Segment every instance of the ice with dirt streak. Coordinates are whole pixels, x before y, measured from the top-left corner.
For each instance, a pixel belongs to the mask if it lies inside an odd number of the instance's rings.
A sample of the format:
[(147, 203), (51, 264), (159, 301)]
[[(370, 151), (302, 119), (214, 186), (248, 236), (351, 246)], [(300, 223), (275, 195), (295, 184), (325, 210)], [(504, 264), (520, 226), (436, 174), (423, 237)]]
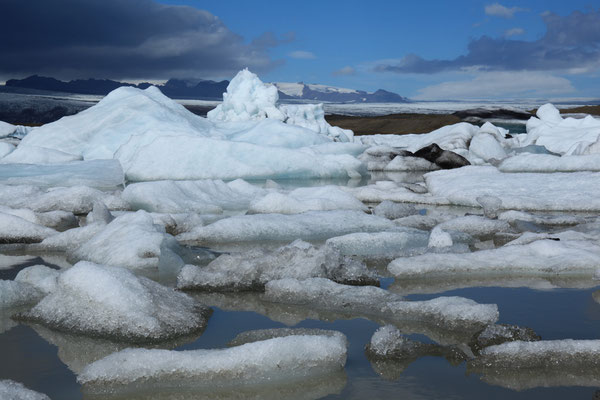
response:
[(37, 322), (54, 329), (91, 336), (115, 339), (131, 342), (147, 342), (164, 340), (197, 332), (204, 328), (208, 317), (208, 311), (191, 298), (184, 294), (163, 286), (145, 277), (137, 277), (127, 269), (100, 265), (87, 262), (79, 262), (71, 268), (61, 273), (57, 280), (56, 288), (29, 311), (19, 314), (19, 318)]
[(177, 351), (138, 349), (126, 349), (108, 356), (87, 366), (78, 377), (78, 381), (85, 385), (119, 385), (158, 379), (163, 383), (176, 382), (180, 384), (187, 382), (197, 387), (217, 387), (260, 385), (299, 381), (315, 376), (341, 370), (346, 362), (346, 340), (338, 336), (306, 335), (294, 335), (253, 342), (226, 349)]
[(238, 254), (225, 254), (220, 256), (205, 267), (187, 265), (183, 268), (178, 276), (177, 285), (178, 289), (195, 289), (215, 291), (229, 291), (262, 290), (268, 281), (286, 278), (304, 279), (315, 277), (324, 277), (343, 283), (362, 284), (376, 281), (374, 274), (369, 271), (364, 263), (342, 255), (336, 248), (327, 245), (317, 248), (301, 240), (297, 240), (272, 252), (256, 249)]
[(236, 216), (220, 220), (214, 223), (177, 236), (177, 240), (188, 243), (226, 243), (256, 241), (288, 241), (297, 239), (308, 240), (319, 240), (354, 232), (373, 232), (391, 230), (396, 226), (393, 222), (383, 218), (366, 214), (361, 211), (341, 210), (333, 211), (311, 211), (299, 214), (286, 215), (280, 214), (259, 214)]

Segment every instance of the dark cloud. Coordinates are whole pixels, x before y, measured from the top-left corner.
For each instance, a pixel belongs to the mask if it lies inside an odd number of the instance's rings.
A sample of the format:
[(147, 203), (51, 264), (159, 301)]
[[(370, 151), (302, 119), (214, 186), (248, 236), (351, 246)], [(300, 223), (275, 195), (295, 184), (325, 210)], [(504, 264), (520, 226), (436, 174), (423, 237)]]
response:
[(411, 54), (405, 57), (396, 64), (383, 64), (376, 66), (375, 71), (405, 73), (423, 73), (427, 74), (469, 68), (475, 68), (485, 71), (505, 71), (526, 70), (549, 71), (566, 71), (575, 69), (584, 70), (588, 68), (595, 69), (600, 68), (600, 10), (587, 13), (575, 12), (568, 16), (564, 17), (551, 13), (546, 13), (542, 15), (548, 31), (541, 39), (534, 41), (511, 40), (506, 38), (493, 38), (484, 36), (469, 43), (467, 54), (452, 60), (426, 60), (416, 55)]
[(278, 64), (268, 56), (268, 48), (294, 39), (292, 33), (280, 40), (273, 33), (266, 33), (247, 44), (242, 37), (232, 32), (215, 16), (208, 12), (185, 6), (173, 6), (160, 4), (152, 0), (0, 0), (0, 75), (46, 74), (64, 78), (91, 77), (155, 79), (178, 77), (230, 76), (243, 67), (259, 71), (267, 70)]

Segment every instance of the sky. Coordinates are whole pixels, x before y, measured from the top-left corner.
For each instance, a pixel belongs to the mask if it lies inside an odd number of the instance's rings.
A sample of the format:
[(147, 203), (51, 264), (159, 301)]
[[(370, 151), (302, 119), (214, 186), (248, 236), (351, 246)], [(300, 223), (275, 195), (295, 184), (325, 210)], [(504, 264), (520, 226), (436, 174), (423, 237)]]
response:
[(137, 0), (0, 0), (0, 37), (11, 39), (0, 41), (0, 81), (36, 74), (64, 79), (87, 78), (106, 78), (131, 81), (161, 81), (171, 78), (230, 80), (240, 69), (247, 67), (268, 82), (306, 82), (371, 91), (382, 88), (415, 99), (515, 99), (600, 98), (600, 5), (589, 0), (500, 2), (467, 0), (459, 1), (323, 1)]

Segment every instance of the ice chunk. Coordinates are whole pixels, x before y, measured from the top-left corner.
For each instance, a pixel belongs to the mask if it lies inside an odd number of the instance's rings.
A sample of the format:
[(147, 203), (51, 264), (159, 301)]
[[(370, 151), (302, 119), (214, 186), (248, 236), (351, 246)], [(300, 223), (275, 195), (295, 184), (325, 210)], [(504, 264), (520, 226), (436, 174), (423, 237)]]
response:
[(515, 325), (499, 324), (494, 324), (488, 326), (474, 335), (469, 345), (475, 354), (479, 354), (483, 349), (493, 345), (497, 345), (508, 342), (515, 341), (538, 341), (542, 338), (534, 332), (531, 328), (521, 327)]
[(40, 242), (46, 238), (57, 233), (54, 229), (49, 228), (27, 221), (27, 220), (17, 216), (0, 212), (0, 243), (31, 243)]
[(495, 220), (475, 215), (466, 215), (468, 216), (457, 217), (441, 223), (437, 226), (442, 230), (447, 231), (453, 230), (462, 232), (477, 237), (490, 237), (499, 232), (504, 232), (510, 229), (508, 222), (501, 220)]
[[(441, 197), (453, 204), (475, 207), (480, 206), (476, 199), (481, 196), (495, 196), (502, 200), (502, 209), (531, 210), (554, 210), (587, 211), (600, 210), (600, 173), (586, 172), (544, 174), (540, 173), (502, 173), (494, 167), (476, 166), (469, 166), (458, 169), (432, 172), (425, 175), (425, 179), (430, 193), (435, 197)], [(425, 196), (422, 196), (424, 200), (431, 200)], [(358, 199), (365, 200), (359, 196)]]
[(390, 219), (396, 219), (404, 217), (415, 214), (418, 212), (412, 204), (397, 203), (389, 200), (385, 200), (379, 204), (374, 208), (373, 213), (378, 216), (384, 217)]
[(423, 204), (446, 205), (451, 204), (447, 198), (440, 196), (433, 196), (428, 193), (424, 194), (415, 192), (404, 185), (389, 181), (377, 181), (376, 183), (354, 188), (345, 189), (361, 201), (369, 203), (379, 203), (387, 200), (402, 203), (416, 203)]
[(0, 162), (2, 162), (1, 160), (16, 149), (14, 144), (4, 142), (0, 142)]
[(127, 349), (111, 355), (88, 366), (77, 378), (80, 383), (89, 385), (108, 384), (118, 385), (158, 379), (163, 383), (174, 382), (186, 382), (205, 387), (221, 387), (233, 385), (259, 385), (301, 380), (314, 376), (339, 370), (344, 367), (346, 360), (346, 349), (345, 340), (336, 336), (319, 336), (310, 335), (280, 337), (220, 350), (199, 350), (177, 351), (137, 349)]
[(438, 226), (433, 228), (430, 234), (428, 243), (428, 247), (435, 248), (441, 248), (450, 247), (453, 245), (453, 241), (451, 235)]
[(19, 145), (12, 153), (0, 160), (0, 164), (17, 164), (12, 166), (13, 169), (20, 164), (39, 164), (62, 163), (67, 163), (82, 160), (82, 156), (61, 151), (57, 149), (53, 149), (31, 145)]
[(126, 209), (128, 205), (120, 199), (119, 192), (112, 193), (99, 191), (99, 190), (84, 186), (47, 188), (49, 189), (26, 185), (13, 186), (0, 184), (0, 204), (13, 208), (27, 208), (39, 212), (45, 212), (59, 210), (71, 212), (75, 214), (85, 214), (91, 211), (95, 202), (99, 201), (104, 203), (111, 209)]
[(0, 280), (0, 308), (7, 307), (15, 307), (35, 303), (44, 296), (43, 292), (37, 289), (33, 286), (27, 283), (8, 280)]
[(600, 265), (600, 247), (592, 241), (576, 240), (536, 240), (527, 244), (506, 246), (489, 250), (483, 250), (466, 254), (426, 254), (408, 258), (397, 258), (388, 265), (389, 272), (396, 276), (404, 279), (424, 277), (443, 277), (460, 275), (477, 276), (512, 276), (537, 277), (562, 275), (563, 276), (591, 276)]
[(428, 243), (428, 236), (427, 232), (409, 228), (392, 232), (358, 233), (353, 233), (328, 239), (326, 243), (338, 249), (343, 254), (361, 256), (371, 258), (389, 258), (417, 254), (424, 252)]
[[(84, 260), (106, 265), (121, 266), (134, 269), (152, 268), (158, 266), (163, 257), (178, 259), (174, 253), (178, 250), (178, 245), (173, 237), (165, 233), (161, 226), (155, 225), (151, 216), (145, 211), (138, 212), (125, 214), (116, 218), (88, 240), (75, 249), (69, 252), (69, 258), (73, 260)], [(179, 257), (178, 264), (182, 266), (183, 262)]]
[(246, 331), (239, 334), (232, 340), (228, 344), (229, 347), (237, 346), (249, 343), (266, 340), (279, 337), (296, 336), (323, 336), (336, 337), (342, 339), (347, 347), (347, 338), (343, 333), (338, 331), (314, 328), (278, 328), (274, 329), (266, 329)]
[(105, 223), (92, 223), (85, 226), (77, 228), (73, 228), (48, 237), (41, 242), (37, 247), (43, 251), (62, 251), (71, 252), (75, 250), (80, 246), (92, 239), (96, 235), (105, 229)]
[(270, 213), (293, 214), (311, 211), (346, 210), (357, 210), (366, 211), (367, 207), (360, 201), (350, 194), (335, 186), (329, 186), (298, 188), (288, 193), (271, 193), (259, 199), (254, 200), (249, 207), (249, 212), (254, 213)]
[(3, 138), (8, 136), (15, 132), (16, 128), (17, 127), (9, 123), (2, 121), (0, 121), (0, 138)]
[(72, 213), (64, 211), (52, 211), (40, 213), (37, 213), (29, 209), (17, 209), (1, 206), (0, 207), (0, 213), (7, 214), (22, 218), (32, 223), (45, 226), (57, 230), (65, 230), (73, 227), (78, 226), (78, 220)]
[(291, 215), (271, 214), (261, 214), (238, 216), (231, 217), (177, 236), (178, 240), (190, 243), (214, 243), (252, 241), (288, 241), (297, 239), (310, 240), (324, 239), (342, 234), (357, 232), (368, 232), (389, 230), (395, 227), (394, 223), (386, 219), (366, 214), (359, 211), (313, 211), (305, 213)]
[(323, 104), (284, 104), (279, 106), (279, 110), (285, 115), (285, 123), (300, 126), (326, 135), (337, 141), (344, 142), (352, 141), (354, 136), (352, 130), (331, 126), (326, 120)]
[(127, 186), (123, 192), (122, 197), (134, 209), (143, 209), (150, 212), (169, 213), (195, 212), (200, 213), (221, 213), (223, 209), (232, 210), (239, 210), (246, 209), (251, 201), (257, 196), (266, 194), (265, 190), (247, 183), (241, 180), (225, 183), (220, 180), (203, 180), (201, 181), (163, 181), (136, 183)]
[(230, 82), (227, 88), (227, 92), (223, 94), (223, 103), (207, 113), (207, 118), (212, 121), (243, 121), (253, 119), (273, 118), (283, 121), (285, 118), (284, 114), (275, 106), (278, 101), (278, 92), (276, 87), (272, 85), (266, 85), (254, 74), (247, 69), (243, 69)]
[(531, 222), (540, 225), (560, 226), (569, 225), (576, 225), (586, 222), (585, 218), (571, 215), (536, 215), (520, 211), (510, 210), (511, 211), (506, 211), (498, 215), (498, 219), (512, 223), (519, 221)]
[(469, 151), (476, 156), (487, 162), (493, 160), (497, 160), (499, 161), (505, 159), (508, 155), (500, 143), (492, 135), (485, 133), (479, 133), (472, 138), (469, 148)]
[(0, 398), (7, 400), (51, 400), (47, 395), (31, 390), (27, 388), (22, 384), (11, 380), (0, 380)]
[(102, 189), (110, 189), (122, 186), (124, 183), (124, 173), (118, 160), (94, 160), (92, 161), (80, 161), (56, 164), (0, 164), (0, 184), (21, 185), (31, 185), (43, 187), (62, 186), (84, 186)]
[(476, 198), (476, 200), (483, 208), (484, 216), (488, 218), (493, 219), (497, 218), (498, 211), (502, 208), (502, 201), (500, 198), (493, 196), (481, 196)]
[(532, 154), (524, 153), (505, 159), (498, 167), (501, 172), (565, 172), (588, 171), (600, 171), (600, 154), (580, 155), (569, 155), (559, 156), (547, 154)]
[(15, 281), (29, 284), (45, 294), (53, 292), (56, 288), (58, 276), (61, 275), (59, 271), (43, 265), (36, 265), (22, 269), (15, 278)]
[(265, 296), (267, 300), (277, 302), (309, 305), (313, 307), (331, 310), (339, 309), (352, 310), (372, 316), (388, 318), (397, 321), (409, 320), (426, 321), (430, 323), (437, 323), (449, 327), (465, 327), (471, 325), (483, 325), (495, 322), (498, 317), (498, 311), (496, 305), (481, 305), (471, 300), (459, 297), (441, 297), (426, 301), (403, 301), (400, 296), (376, 287), (361, 287), (342, 285), (323, 278), (312, 278), (301, 281), (293, 279), (285, 279), (268, 282), (265, 287)]
[(55, 329), (92, 336), (117, 339), (130, 342), (160, 341), (201, 331), (205, 326), (209, 313), (207, 309), (201, 307), (191, 298), (184, 294), (165, 287), (144, 277), (138, 277), (123, 268), (103, 266), (87, 262), (81, 262), (59, 275), (56, 289), (29, 311), (19, 314), (19, 318), (38, 322)]
[(383, 168), (384, 171), (432, 171), (440, 169), (437, 165), (423, 158), (411, 156), (396, 156), (393, 160), (386, 164)]
[(222, 255), (205, 267), (198, 267), (191, 265), (186, 265), (179, 274), (177, 286), (181, 289), (194, 289), (224, 291), (263, 290), (265, 284), (270, 281), (285, 278), (304, 279), (314, 277), (325, 277), (342, 283), (361, 284), (378, 282), (372, 274), (368, 271), (364, 263), (342, 255), (334, 248), (326, 245), (318, 249), (308, 243), (298, 240), (288, 245), (271, 252), (253, 250), (239, 254)]

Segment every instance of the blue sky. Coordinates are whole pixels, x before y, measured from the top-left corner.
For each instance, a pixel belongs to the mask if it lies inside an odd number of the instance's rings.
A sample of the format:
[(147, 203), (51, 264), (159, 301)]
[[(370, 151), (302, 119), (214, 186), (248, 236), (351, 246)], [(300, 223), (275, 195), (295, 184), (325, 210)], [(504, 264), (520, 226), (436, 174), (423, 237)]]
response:
[(503, 98), (600, 98), (600, 6), (588, 0), (499, 2), (466, 0), (462, 1), (305, 1), (101, 0), (1, 0), (0, 5), (0, 37), (11, 37), (11, 41), (0, 41), (0, 81), (36, 74), (68, 79), (93, 77), (134, 81), (145, 80), (156, 81), (177, 78), (231, 79), (238, 69), (248, 67), (266, 81), (278, 81), (316, 83), (373, 91), (380, 88), (418, 99)]

